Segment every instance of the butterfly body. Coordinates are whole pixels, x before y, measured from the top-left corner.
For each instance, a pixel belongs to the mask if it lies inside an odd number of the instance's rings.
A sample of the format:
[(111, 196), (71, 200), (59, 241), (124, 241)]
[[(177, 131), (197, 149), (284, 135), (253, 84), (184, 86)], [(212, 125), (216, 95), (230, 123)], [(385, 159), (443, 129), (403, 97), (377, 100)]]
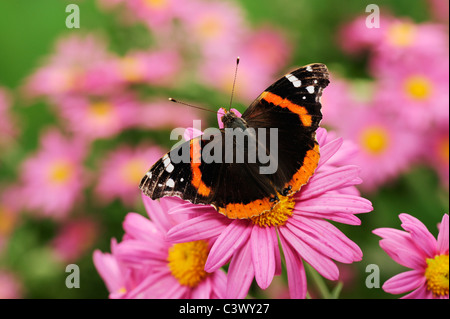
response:
[[(196, 204), (213, 205), (219, 213), (231, 218), (251, 218), (272, 210), (280, 202), (280, 196), (289, 196), (299, 191), (314, 173), (320, 157), (319, 147), (315, 138), (315, 132), (322, 118), (320, 99), (323, 90), (329, 83), (328, 69), (322, 64), (310, 64), (285, 75), (264, 91), (248, 108), (241, 117), (227, 110), (221, 118), (224, 128), (209, 136), (203, 135), (190, 140), (172, 150), (154, 164), (141, 181), (140, 188), (148, 196), (155, 199), (165, 196), (177, 196)], [(177, 155), (184, 150), (189, 153), (187, 161), (181, 162), (176, 161)]]

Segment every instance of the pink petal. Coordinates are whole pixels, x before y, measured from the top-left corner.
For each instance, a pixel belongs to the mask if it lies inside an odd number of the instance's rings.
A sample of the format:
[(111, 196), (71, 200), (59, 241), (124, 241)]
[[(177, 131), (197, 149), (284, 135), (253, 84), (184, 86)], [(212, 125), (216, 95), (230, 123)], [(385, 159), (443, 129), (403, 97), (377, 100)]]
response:
[(281, 262), (280, 249), (278, 243), (278, 239), (277, 232), (275, 231), (271, 232), (271, 233), (273, 237), (274, 248), (275, 264), (275, 275), (277, 275), (277, 276), (282, 274), (282, 267)]
[(284, 227), (279, 227), (280, 233), (291, 246), (292, 248), (296, 250), (299, 255), (323, 276), (328, 279), (333, 280), (337, 280), (339, 277), (339, 271), (337, 267), (331, 260), (315, 250), (306, 244), (299, 238), (292, 233), (288, 228)]
[[(226, 294), (226, 298), (233, 299), (241, 299), (246, 297), (251, 284), (253, 280), (254, 276), (253, 262), (251, 256), (251, 246), (249, 242), (246, 242), (241, 248), (237, 250), (231, 260), (228, 272), (228, 280)], [(250, 227), (247, 228), (251, 229)]]
[(303, 264), (297, 252), (293, 250), (281, 234), (280, 235), (280, 239), (283, 251), (285, 258), (287, 274), (289, 290), (291, 299), (302, 299), (306, 298), (307, 288), (307, 283), (306, 276)]
[(330, 142), (325, 145), (320, 147), (320, 158), (319, 163), (317, 169), (318, 169), (330, 159), (340, 148), (342, 146), (343, 140), (341, 137)]
[(334, 193), (329, 194), (325, 194), (318, 197), (303, 200), (296, 205), (295, 209), (301, 212), (309, 212), (332, 213), (341, 213), (356, 214), (369, 212), (373, 210), (372, 203), (368, 200), (359, 196), (350, 195)]
[(171, 242), (176, 243), (194, 241), (212, 238), (220, 235), (227, 227), (230, 223), (230, 220), (214, 211), (213, 213), (207, 213), (191, 219), (183, 223), (177, 225), (170, 229), (167, 233), (166, 239)]
[(160, 231), (163, 235), (171, 228), (173, 224), (171, 222), (168, 217), (167, 211), (164, 211), (162, 206), (159, 200), (153, 200), (147, 196), (142, 193), (143, 202), (146, 210), (151, 220)]
[(123, 262), (128, 264), (132, 266), (138, 267), (144, 265), (151, 265), (156, 266), (162, 263), (166, 263), (168, 252), (168, 245), (161, 241), (145, 242), (137, 240), (127, 240), (120, 243), (116, 248), (116, 253), (117, 257)]
[(433, 295), (431, 291), (426, 288), (426, 285), (423, 285), (421, 286), (409, 294), (408, 294), (404, 296), (400, 298), (402, 299), (433, 299)]
[(147, 218), (139, 214), (135, 213), (128, 213), (125, 218), (123, 225), (125, 232), (133, 238), (145, 241), (163, 240), (163, 236), (162, 235), (154, 224)]
[(352, 165), (349, 165), (336, 168), (331, 168), (313, 175), (308, 183), (303, 187), (301, 191), (296, 194), (296, 197), (301, 201), (311, 198), (317, 197), (324, 193), (337, 189), (346, 187), (354, 185), (358, 178), (360, 168), (356, 166)]
[(225, 264), (235, 252), (235, 251), (245, 243), (250, 235), (252, 230), (251, 224), (246, 221), (242, 220), (233, 220), (222, 232), (213, 245), (208, 256), (205, 266), (205, 271), (212, 272), (216, 270)]
[(407, 271), (399, 274), (391, 278), (384, 283), (382, 288), (385, 291), (392, 294), (400, 294), (411, 291), (425, 284), (426, 279), (422, 271), (414, 270), (410, 270), (412, 271)]
[(250, 240), (252, 252), (252, 258), (256, 281), (261, 289), (266, 289), (272, 281), (275, 271), (275, 258), (274, 254), (275, 244), (273, 241), (273, 237), (272, 233), (276, 231), (275, 228), (267, 227), (262, 228), (255, 225), (252, 230)]
[(425, 259), (421, 255), (421, 254), (416, 251), (412, 251), (408, 249), (405, 249), (396, 242), (386, 239), (384, 239), (379, 242), (380, 247), (395, 261), (401, 265), (413, 269), (421, 269), (426, 266)]
[(210, 277), (212, 282), (212, 287), (214, 292), (217, 297), (221, 299), (225, 298), (226, 289), (227, 285), (227, 274), (222, 270), (220, 269), (212, 273)]
[(449, 252), (449, 215), (445, 213), (440, 224), (438, 237), (437, 242), (437, 249), (439, 254), (448, 254)]
[(427, 256), (432, 257), (436, 256), (437, 250), (437, 242), (435, 238), (421, 221), (414, 217), (408, 214), (400, 214), (399, 217), (402, 222), (402, 228), (410, 232), (412, 239), (416, 246), (423, 250)]
[(93, 256), (94, 264), (96, 268), (108, 289), (110, 293), (116, 292), (120, 289), (125, 286), (124, 280), (124, 276), (118, 263), (116, 259), (113, 255), (107, 253), (103, 253), (98, 250), (95, 250)]
[(211, 292), (212, 290), (212, 286), (210, 277), (207, 277), (198, 284), (191, 292), (190, 299), (210, 299)]

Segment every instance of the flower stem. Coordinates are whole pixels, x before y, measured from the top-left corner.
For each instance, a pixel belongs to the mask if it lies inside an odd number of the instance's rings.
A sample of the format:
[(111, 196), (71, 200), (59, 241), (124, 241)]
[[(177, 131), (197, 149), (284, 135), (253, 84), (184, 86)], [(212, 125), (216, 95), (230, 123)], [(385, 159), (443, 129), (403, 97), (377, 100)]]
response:
[(305, 268), (309, 274), (309, 278), (311, 278), (320, 294), (323, 299), (334, 299), (336, 298), (333, 293), (330, 292), (322, 276), (312, 267), (309, 264), (305, 263)]

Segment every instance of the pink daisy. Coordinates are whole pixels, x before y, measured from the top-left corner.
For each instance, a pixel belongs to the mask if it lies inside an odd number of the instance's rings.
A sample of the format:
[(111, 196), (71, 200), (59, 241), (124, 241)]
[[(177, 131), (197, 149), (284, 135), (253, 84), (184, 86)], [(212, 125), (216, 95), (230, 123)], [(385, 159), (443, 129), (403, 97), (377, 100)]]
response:
[(93, 220), (85, 217), (74, 220), (71, 220), (60, 226), (55, 238), (52, 241), (50, 245), (52, 249), (53, 254), (57, 260), (68, 264), (74, 262), (84, 255), (92, 246), (97, 238), (99, 231), (99, 225)]
[(50, 97), (57, 96), (56, 97), (70, 93), (95, 94), (113, 92), (120, 83), (118, 75), (111, 66), (115, 61), (116, 57), (108, 51), (106, 41), (101, 37), (91, 34), (83, 36), (76, 34), (63, 37), (57, 40), (54, 51), (51, 55), (47, 57), (42, 66), (37, 69), (27, 80), (25, 84), (25, 91), (30, 97), (41, 96)]
[(176, 78), (181, 66), (181, 58), (177, 51), (167, 49), (166, 50), (154, 51), (136, 51), (128, 53), (127, 55), (118, 60), (118, 72), (126, 83), (144, 83), (152, 85), (167, 86), (171, 85), (176, 82), (173, 78)]
[(91, 98), (83, 96), (71, 95), (58, 100), (57, 105), (62, 118), (66, 120), (68, 125), (69, 130), (89, 140), (105, 138), (109, 138), (132, 126), (136, 123), (140, 104), (132, 96), (126, 95), (113, 95), (106, 97)]
[(325, 129), (318, 129), (317, 136), (320, 147), (321, 157), (318, 170), (304, 187), (292, 197), (281, 197), (280, 203), (270, 212), (254, 218), (242, 220), (231, 220), (219, 214), (211, 207), (194, 205), (186, 203), (168, 213), (197, 213), (201, 208), (201, 214), (170, 229), (167, 236), (168, 240), (177, 243), (195, 240), (215, 239), (205, 265), (205, 271), (210, 272), (216, 271), (230, 260), (226, 298), (245, 298), (254, 277), (260, 288), (265, 289), (270, 285), (274, 276), (281, 274), (281, 255), (278, 243), (279, 238), (285, 259), (291, 298), (305, 298), (307, 290), (305, 273), (303, 265), (304, 260), (327, 279), (335, 280), (339, 279), (339, 270), (333, 260), (344, 263), (351, 263), (362, 259), (361, 249), (326, 219), (336, 222), (354, 225), (360, 225), (360, 220), (354, 215), (372, 211), (371, 203), (358, 195), (344, 194), (338, 191), (360, 183), (359, 168), (352, 165), (335, 166), (325, 164), (328, 160), (338, 153), (343, 139), (337, 139), (327, 142), (327, 135)]
[(195, 0), (189, 2), (189, 5), (178, 6), (180, 21), (186, 31), (187, 37), (195, 46), (199, 48), (202, 55), (208, 58), (238, 56), (233, 49), (240, 43), (240, 39), (245, 35), (247, 29), (244, 23), (242, 9), (232, 2), (216, 1), (203, 1)]
[(374, 102), (379, 108), (399, 118), (413, 130), (423, 130), (440, 122), (448, 122), (449, 116), (449, 84), (448, 55), (446, 56), (435, 56), (430, 60), (422, 60), (417, 56), (417, 61), (411, 60), (405, 60), (399, 61), (390, 67), (388, 73), (381, 75), (376, 83), (377, 87)]
[(399, 217), (402, 222), (402, 227), (405, 231), (389, 228), (378, 228), (372, 232), (381, 237), (380, 246), (395, 262), (412, 270), (401, 273), (391, 278), (384, 283), (383, 290), (392, 294), (402, 294), (411, 291), (413, 292), (401, 297), (411, 299), (449, 299), (449, 218), (448, 213), (444, 215), (439, 226), (439, 233), (436, 240), (421, 221), (411, 215), (405, 214), (400, 214)]
[(143, 200), (150, 220), (136, 213), (129, 213), (126, 217), (124, 223), (125, 235), (123, 240), (120, 244), (112, 243), (112, 254), (104, 254), (98, 251), (94, 251), (94, 263), (110, 292), (110, 298), (191, 298), (195, 299), (224, 298), (226, 283), (226, 274), (221, 269), (209, 274), (203, 270), (210, 248), (210, 243), (206, 240), (201, 240), (176, 244), (171, 244), (165, 240), (165, 233), (172, 227), (188, 219), (185, 215), (168, 215), (167, 212), (181, 205), (181, 200), (166, 198), (154, 201), (146, 197)]
[(51, 217), (59, 219), (65, 217), (81, 199), (83, 187), (85, 183), (85, 175), (82, 165), (86, 151), (84, 143), (79, 140), (68, 138), (63, 135), (55, 129), (50, 129), (41, 137), (40, 144), (40, 148), (36, 154), (26, 159), (22, 166), (20, 179), (23, 204), (25, 208), (33, 210), (39, 215)]
[(95, 189), (100, 199), (108, 202), (115, 198), (119, 198), (128, 205), (135, 203), (140, 196), (140, 192), (137, 186), (148, 169), (148, 163), (156, 162), (164, 153), (159, 147), (153, 146), (140, 146), (133, 148), (126, 146), (121, 146), (105, 156), (103, 161), (99, 166), (99, 179)]
[(392, 117), (387, 116), (374, 107), (366, 106), (358, 108), (354, 108), (352, 112), (346, 112), (346, 121), (341, 121), (340, 125), (337, 129), (340, 135), (348, 139), (356, 144), (359, 150), (354, 159), (354, 163), (361, 168), (361, 177), (364, 182), (359, 186), (366, 191), (374, 191), (380, 186), (393, 180), (412, 166), (413, 163), (418, 159), (419, 151), (421, 146), (419, 136), (407, 129)]

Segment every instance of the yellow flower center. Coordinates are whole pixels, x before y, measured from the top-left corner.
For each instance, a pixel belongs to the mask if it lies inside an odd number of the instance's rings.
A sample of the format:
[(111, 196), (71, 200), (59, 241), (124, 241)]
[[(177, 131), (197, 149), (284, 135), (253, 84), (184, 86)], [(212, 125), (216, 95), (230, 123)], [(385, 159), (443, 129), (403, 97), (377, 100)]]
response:
[(199, 33), (201, 36), (207, 39), (211, 39), (218, 36), (221, 32), (223, 28), (223, 27), (218, 18), (213, 16), (208, 16), (203, 18), (198, 27)]
[(288, 219), (292, 216), (295, 203), (293, 196), (282, 196), (278, 194), (280, 200), (278, 204), (270, 211), (258, 216), (250, 218), (254, 224), (260, 227), (268, 227), (281, 226), (285, 224)]
[(142, 66), (136, 58), (128, 56), (129, 57), (125, 57), (120, 61), (119, 68), (120, 72), (124, 78), (128, 81), (132, 82), (136, 82), (141, 80), (143, 76), (142, 70), (143, 70)]
[(63, 184), (67, 182), (72, 178), (73, 174), (73, 164), (65, 160), (56, 160), (50, 167), (48, 173), (48, 178), (51, 183), (55, 185), (59, 185)]
[(436, 296), (444, 296), (449, 294), (449, 255), (438, 255), (434, 259), (428, 258), (426, 261), (428, 266), (425, 271), (425, 276), (427, 280), (427, 289), (431, 291)]
[(145, 0), (144, 2), (147, 7), (151, 9), (162, 9), (166, 7), (167, 7), (168, 1), (166, 0)]
[(113, 107), (110, 102), (101, 101), (97, 101), (99, 102), (94, 102), (90, 104), (89, 109), (89, 114), (91, 118), (100, 123), (106, 123), (110, 121), (112, 117), (113, 111)]
[(430, 81), (426, 78), (422, 76), (412, 76), (407, 79), (406, 80), (404, 84), (404, 88), (409, 97), (410, 97), (415, 100), (424, 100), (428, 98), (431, 94), (432, 89), (432, 85)]
[(142, 160), (138, 159), (133, 159), (124, 164), (121, 170), (121, 174), (122, 178), (125, 182), (130, 184), (133, 185), (137, 185), (141, 179), (146, 170), (147, 166), (147, 163)]
[(381, 127), (373, 126), (375, 127), (369, 127), (362, 131), (360, 138), (361, 144), (365, 150), (372, 154), (377, 155), (384, 152), (387, 148), (389, 144), (389, 140), (387, 131)]
[(177, 279), (180, 284), (193, 288), (197, 286), (201, 281), (205, 279), (208, 274), (204, 269), (204, 268), (209, 251), (208, 243), (203, 240), (190, 242), (174, 244), (169, 250), (168, 259), (168, 266), (173, 276)]
[(395, 46), (400, 47), (406, 47), (412, 44), (414, 40), (416, 29), (412, 23), (398, 22), (389, 27), (387, 34), (387, 38), (390, 43)]

